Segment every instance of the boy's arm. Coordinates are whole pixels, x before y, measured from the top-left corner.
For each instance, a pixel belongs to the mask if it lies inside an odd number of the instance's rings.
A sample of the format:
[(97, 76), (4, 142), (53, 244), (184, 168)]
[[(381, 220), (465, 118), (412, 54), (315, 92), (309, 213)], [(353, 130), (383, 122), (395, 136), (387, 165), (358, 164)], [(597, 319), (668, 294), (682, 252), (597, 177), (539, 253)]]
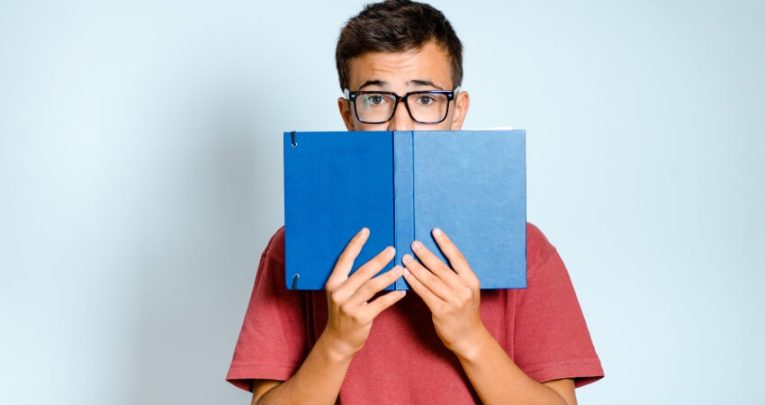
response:
[(486, 331), (481, 341), (466, 344), (466, 346), (473, 345), (472, 350), (457, 355), (459, 360), (469, 379), (484, 403), (489, 404), (523, 404), (530, 403), (539, 404), (576, 405), (575, 387), (573, 379), (562, 379), (543, 383), (539, 383), (525, 374), (509, 357), (499, 343)]
[(390, 292), (370, 301), (374, 295), (383, 290), (401, 276), (403, 270), (398, 266), (379, 276), (372, 278), (394, 258), (395, 250), (390, 246), (359, 268), (352, 276), (348, 277), (355, 260), (369, 236), (369, 229), (363, 228), (351, 241), (340, 256), (325, 286), (328, 305), (328, 319), (326, 327), (296, 373), (286, 381), (282, 382), (271, 380), (255, 380), (252, 404), (291, 403), (334, 404), (336, 400), (349, 365), (353, 357), (363, 346), (369, 335), (374, 317), (400, 300), (405, 294), (401, 291)]
[(282, 382), (270, 380), (261, 380), (254, 383), (252, 404), (257, 405), (275, 403), (283, 404), (292, 403), (334, 404), (351, 360), (352, 356), (338, 356), (328, 347), (324, 333), (319, 339), (295, 375), (286, 381)]
[(433, 235), (440, 248), (452, 266), (453, 270), (419, 242), (413, 242), (412, 249), (423, 264), (419, 263), (407, 254), (403, 259), (406, 266), (405, 277), (412, 289), (421, 297), (432, 313), (435, 328), (441, 340), (456, 355), (482, 402), (489, 404), (541, 404), (572, 405), (576, 404), (573, 381), (563, 380), (542, 384), (527, 376), (514, 362), (484, 326), (480, 316), (480, 282), (461, 253), (442, 231), (435, 229)]
[(282, 381), (276, 380), (270, 380), (259, 379), (253, 380), (252, 387), (252, 391), (253, 395), (251, 404), (255, 405), (265, 393), (282, 383)]

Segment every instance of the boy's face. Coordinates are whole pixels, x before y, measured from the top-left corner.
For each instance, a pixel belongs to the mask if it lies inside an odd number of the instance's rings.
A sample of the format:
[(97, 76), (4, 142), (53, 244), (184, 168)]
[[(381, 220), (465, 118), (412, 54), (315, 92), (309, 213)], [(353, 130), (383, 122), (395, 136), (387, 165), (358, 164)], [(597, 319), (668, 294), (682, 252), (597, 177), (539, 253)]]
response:
[[(453, 90), (450, 61), (447, 52), (433, 42), (429, 42), (419, 49), (410, 51), (393, 53), (381, 52), (366, 53), (349, 61), (349, 91), (384, 91), (393, 92), (400, 96), (412, 91), (433, 90)], [(442, 122), (435, 124), (424, 124), (414, 121), (410, 116), (402, 100), (399, 104), (392, 118), (387, 122), (379, 124), (370, 124), (359, 122), (349, 101), (343, 97), (337, 99), (341, 115), (348, 130), (382, 130), (459, 130), (462, 126), (469, 107), (469, 95), (461, 90), (449, 104), (447, 117)]]

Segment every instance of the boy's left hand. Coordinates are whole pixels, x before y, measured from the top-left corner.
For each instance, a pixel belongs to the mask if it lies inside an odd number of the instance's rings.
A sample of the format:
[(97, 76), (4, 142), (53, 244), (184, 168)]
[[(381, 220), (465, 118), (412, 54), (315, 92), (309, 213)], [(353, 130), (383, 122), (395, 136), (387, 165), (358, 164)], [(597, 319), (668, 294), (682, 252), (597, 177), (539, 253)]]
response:
[(411, 287), (423, 300), (430, 310), (437, 334), (444, 344), (448, 348), (458, 356), (470, 358), (488, 332), (480, 319), (480, 285), (479, 280), (458, 248), (440, 229), (434, 228), (433, 235), (437, 244), (452, 266), (447, 265), (421, 243), (417, 240), (412, 244), (412, 248), (422, 264), (408, 255), (404, 256), (403, 261), (405, 266), (404, 277)]

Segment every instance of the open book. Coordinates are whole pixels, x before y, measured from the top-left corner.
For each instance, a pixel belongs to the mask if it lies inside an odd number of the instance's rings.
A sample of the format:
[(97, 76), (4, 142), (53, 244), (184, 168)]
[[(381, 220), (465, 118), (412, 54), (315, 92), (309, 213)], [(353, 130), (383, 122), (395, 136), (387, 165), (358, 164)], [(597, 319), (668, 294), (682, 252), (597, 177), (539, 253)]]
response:
[[(354, 270), (388, 246), (396, 247), (396, 257), (383, 272), (400, 263), (403, 255), (411, 252), (411, 243), (417, 239), (447, 262), (430, 234), (434, 227), (440, 227), (460, 249), (480, 279), (482, 289), (526, 288), (526, 191), (525, 130), (502, 130), (497, 131), (406, 131), (384, 132), (285, 132), (284, 137), (285, 236), (286, 286), (291, 289), (322, 290), (339, 255), (352, 237), (363, 227), (371, 229), (369, 239), (354, 264)], [(406, 281), (401, 278), (387, 289), (409, 289)]]

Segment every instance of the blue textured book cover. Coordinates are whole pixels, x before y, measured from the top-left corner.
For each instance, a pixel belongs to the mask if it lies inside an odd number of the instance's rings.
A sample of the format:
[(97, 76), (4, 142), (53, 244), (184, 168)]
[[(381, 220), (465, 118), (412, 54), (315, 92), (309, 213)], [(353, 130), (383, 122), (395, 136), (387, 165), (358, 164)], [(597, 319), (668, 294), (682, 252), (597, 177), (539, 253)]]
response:
[[(284, 134), (285, 223), (286, 288), (309, 290), (322, 289), (340, 253), (353, 235), (364, 226), (371, 228), (370, 238), (354, 264), (354, 270), (387, 246), (396, 246), (396, 258), (383, 272), (400, 263), (403, 255), (411, 252), (410, 245), (413, 240), (420, 240), (432, 251), (441, 254), (430, 234), (434, 226), (443, 229), (462, 251), (481, 281), (482, 289), (521, 288), (526, 287), (526, 199), (525, 132), (521, 130), (507, 131), (407, 131), (385, 132), (288, 132)], [(409, 289), (403, 278), (387, 289)]]

